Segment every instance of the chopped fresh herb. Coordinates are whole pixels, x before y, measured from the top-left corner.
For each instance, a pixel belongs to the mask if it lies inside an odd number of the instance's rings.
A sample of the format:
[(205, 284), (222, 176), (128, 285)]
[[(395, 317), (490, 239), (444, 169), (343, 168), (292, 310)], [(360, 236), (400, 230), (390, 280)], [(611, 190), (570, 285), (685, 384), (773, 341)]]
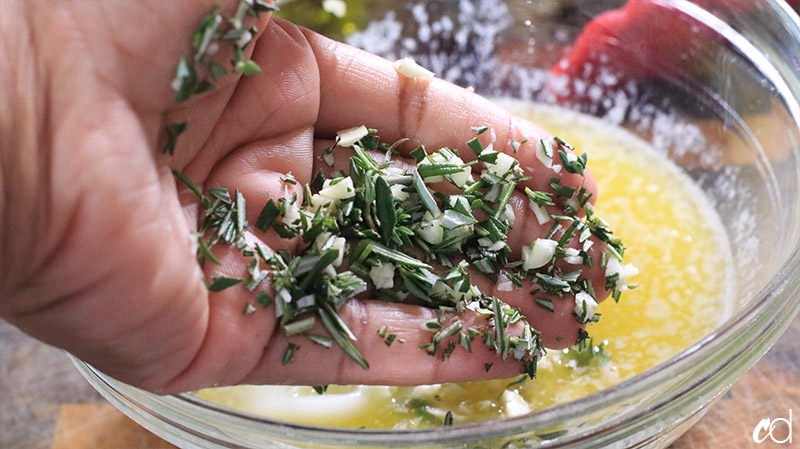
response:
[(186, 129), (188, 125), (188, 122), (184, 121), (169, 124), (164, 127), (164, 134), (166, 137), (165, 141), (162, 147), (162, 152), (170, 155), (174, 154), (178, 138)]
[(453, 415), (452, 411), (447, 411), (444, 418), (443, 425), (444, 426), (452, 426), (453, 424)]
[(477, 137), (469, 141), (467, 144), (473, 151), (476, 155), (480, 155), (483, 152), (484, 148), (483, 146)]
[(243, 313), (245, 315), (249, 315), (255, 312), (257, 310), (256, 309), (252, 304), (248, 303), (244, 306)]
[(282, 182), (289, 184), (294, 185), (298, 184), (297, 183), (297, 181), (294, 177), (291, 172), (290, 172), (279, 178)]
[(329, 348), (333, 346), (333, 340), (329, 337), (321, 335), (309, 333), (303, 334), (313, 342), (322, 346)]
[(519, 385), (525, 382), (528, 378), (527, 376), (521, 376), (508, 384), (507, 384), (505, 388), (508, 389), (515, 386)]
[[(246, 14), (257, 21), (261, 13), (275, 11), (276, 7), (261, 0), (241, 0), (235, 13), (226, 20), (220, 15), (221, 5), (217, 3), (201, 20), (192, 36), (192, 57), (181, 57), (176, 67), (174, 79), (171, 86), (175, 92), (174, 101), (179, 104), (194, 96), (212, 90), (215, 82), (225, 76), (230, 71), (226, 66), (213, 59), (214, 52), (210, 49), (224, 44), (232, 46), (234, 57), (230, 70), (250, 77), (262, 71), (254, 61), (244, 59), (243, 50), (252, 40), (257, 31), (254, 26), (247, 26), (244, 21)], [(170, 155), (174, 154), (178, 136), (186, 130), (188, 122), (168, 124), (164, 129), (166, 139), (161, 151)]]
[(282, 360), (282, 365), (286, 365), (294, 360), (296, 350), (297, 350), (298, 346), (293, 343), (289, 343), (284, 353)]
[(557, 136), (556, 135), (553, 139), (558, 145), (565, 148), (570, 150), (574, 150), (574, 147), (565, 141), (561, 138)]
[(549, 184), (553, 189), (557, 195), (568, 199), (572, 197), (575, 192), (575, 188), (563, 186), (560, 185), (560, 180), (557, 178), (552, 178), (549, 180)]
[(346, 354), (365, 370), (370, 368), (368, 363), (351, 342), (355, 338), (347, 327), (330, 307), (319, 309), (319, 313), (325, 328), (331, 335), (334, 341), (344, 350)]
[(316, 319), (312, 316), (286, 324), (283, 327), (284, 335), (289, 336), (306, 332), (311, 330), (314, 326)]
[(266, 308), (267, 307), (272, 304), (273, 300), (272, 296), (270, 296), (267, 292), (263, 291), (261, 291), (256, 294), (256, 299), (259, 304)]
[(559, 430), (551, 432), (541, 433), (535, 435), (539, 440), (546, 441), (553, 440), (568, 433), (568, 429), (562, 429), (564, 430)]
[(479, 127), (471, 127), (472, 131), (479, 135), (483, 133), (489, 129), (487, 126), (481, 126)]
[(236, 69), (237, 72), (241, 73), (246, 76), (252, 76), (257, 74), (261, 72), (261, 68), (258, 64), (251, 60), (246, 60), (241, 63), (241, 65), (237, 64)]
[(478, 155), (478, 160), (491, 164), (495, 164), (496, 163), (500, 153), (499, 153), (495, 151), (489, 151), (487, 150), (482, 152), (482, 153)]
[[(528, 180), (518, 163), (473, 139), (467, 144), (479, 157), (464, 165), (455, 149), (443, 148), (429, 155), (422, 146), (412, 151), (418, 167), (410, 169), (397, 168), (390, 161), (379, 163), (366, 150), (385, 151), (389, 159), (397, 143), (382, 143), (373, 130), (358, 126), (358, 137), (336, 142), (353, 150), (348, 170), (326, 175), (321, 171), (297, 194), (267, 201), (253, 227), (263, 231), (273, 228), (281, 239), (299, 237), (300, 248), (294, 255), (284, 250), (274, 252), (265, 246), (244, 241), (248, 226), (245, 198), (240, 191), (214, 187), (206, 194), (179, 171), (174, 174), (196, 194), (202, 210), (197, 234), (197, 261), (218, 261), (210, 250), (217, 244), (231, 245), (247, 259), (248, 278), (213, 277), (208, 289), (217, 291), (243, 282), (263, 307), (273, 306), (281, 329), (286, 336), (301, 335), (328, 349), (336, 344), (357, 364), (366, 370), (370, 366), (356, 346), (356, 337), (337, 313), (351, 298), (372, 288), (378, 301), (405, 302), (407, 296), (438, 313), (422, 327), (430, 331), (430, 340), (418, 346), (431, 355), (445, 360), (460, 346), (470, 353), (474, 344), (484, 343), (504, 361), (510, 356), (521, 362), (523, 375), (535, 377), (539, 358), (545, 354), (538, 331), (533, 328), (519, 309), (481, 291), (471, 282), (470, 266), (491, 282), (524, 286), (526, 281), (538, 284), (531, 293), (539, 306), (553, 313), (553, 300), (542, 297), (542, 292), (560, 296), (582, 293), (595, 297), (590, 281), (581, 278), (581, 270), (564, 272), (555, 263), (562, 258), (580, 256), (587, 266), (587, 247), (579, 251), (569, 247), (570, 241), (586, 242), (592, 235), (605, 244), (603, 265), (624, 255), (624, 245), (603, 220), (594, 215), (585, 186), (577, 189), (560, 185), (558, 177), (549, 181), (554, 193), (524, 189), (532, 207), (549, 207), (547, 218), (555, 221), (546, 237), (556, 246), (544, 266), (524, 270), (525, 260), (509, 260), (513, 254), (508, 235), (514, 220), (507, 207), (520, 184)], [(574, 158), (558, 140), (541, 145), (557, 150), (576, 171), (585, 165), (585, 158)], [(469, 308), (487, 319), (484, 326), (470, 326), (459, 317)], [(383, 325), (376, 332), (387, 346), (404, 341)], [(285, 364), (293, 360), (298, 346), (290, 344), (283, 357)], [(611, 275), (608, 280), (614, 298), (618, 300), (621, 290)], [(470, 173), (474, 164), (486, 165), (476, 182)], [(438, 190), (438, 177), (444, 177), (450, 184), (446, 193)], [(209, 28), (205, 28), (197, 39), (198, 51), (203, 48)], [(332, 165), (334, 148), (324, 150), (322, 159)], [(241, 51), (234, 51), (235, 64), (246, 64)], [(298, 184), (288, 173), (280, 178), (285, 184)], [(184, 76), (190, 81), (192, 64), (187, 61)], [(260, 288), (268, 277), (271, 294)], [(565, 197), (565, 205), (559, 206), (553, 196)], [(322, 336), (311, 332), (317, 327), (325, 328)], [(244, 313), (254, 313), (255, 307), (248, 304)], [(430, 412), (422, 406), (417, 412), (422, 416)], [(589, 337), (581, 328), (579, 341)], [(523, 143), (510, 142), (514, 151)], [(511, 325), (522, 331), (509, 333)], [(577, 215), (583, 209), (586, 219)], [(235, 33), (224, 38), (235, 39)]]
[(420, 146), (410, 152), (410, 156), (414, 158), (417, 163), (418, 163), (424, 159), (427, 155), (426, 151), (424, 146)]
[(432, 215), (436, 216), (439, 214), (439, 210), (435, 200), (429, 190), (418, 171), (413, 174), (413, 180), (414, 186), (421, 201), (425, 207)]
[(554, 312), (554, 307), (551, 299), (548, 298), (538, 297), (536, 299), (535, 297), (535, 302), (540, 306), (550, 312)]
[(208, 285), (208, 290), (213, 292), (217, 292), (226, 289), (242, 282), (243, 281), (241, 278), (237, 278), (222, 276), (213, 276), (212, 279), (212, 283)]
[(392, 194), (391, 188), (387, 182), (383, 177), (378, 176), (375, 183), (376, 205), (376, 212), (380, 227), (381, 235), (383, 239), (384, 243), (390, 243), (393, 238), (397, 221), (397, 217)]
[(270, 228), (275, 220), (279, 215), (279, 209), (275, 202), (271, 199), (267, 201), (267, 202), (262, 210), (258, 219), (255, 225), (258, 230), (265, 231)]
[(580, 157), (577, 157), (573, 154), (560, 149), (558, 152), (559, 158), (566, 172), (583, 176), (587, 161), (587, 154), (583, 153)]
[(581, 340), (574, 346), (564, 351), (565, 357), (569, 360), (574, 360), (578, 366), (587, 366), (591, 364), (598, 365), (602, 365), (607, 363), (611, 360), (611, 356), (605, 349), (606, 342), (602, 342), (595, 346), (594, 339), (590, 337), (588, 341), (585, 339)]
[(536, 283), (540, 285), (547, 293), (556, 294), (562, 294), (570, 290), (571, 286), (567, 281), (558, 277), (541, 273), (536, 273)]

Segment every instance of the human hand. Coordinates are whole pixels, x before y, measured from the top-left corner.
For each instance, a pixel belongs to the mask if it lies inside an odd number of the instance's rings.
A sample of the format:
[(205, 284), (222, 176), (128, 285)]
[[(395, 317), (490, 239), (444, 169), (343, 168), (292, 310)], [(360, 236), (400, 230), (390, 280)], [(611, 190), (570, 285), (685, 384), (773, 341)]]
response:
[[(0, 226), (0, 316), (37, 338), (65, 349), (116, 378), (160, 393), (239, 383), (368, 383), (407, 384), (509, 377), (520, 371), (517, 362), (502, 363), (497, 355), (476, 344), (471, 355), (459, 348), (444, 362), (416, 348), (430, 337), (422, 327), (436, 312), (422, 307), (357, 299), (349, 301), (339, 313), (358, 337), (358, 348), (370, 362), (370, 371), (362, 370), (337, 348), (327, 349), (311, 344), (301, 336), (284, 337), (270, 308), (246, 316), (241, 312), (254, 295), (240, 286), (209, 294), (202, 279), (222, 274), (239, 276), (246, 271), (239, 251), (219, 245), (214, 250), (222, 265), (206, 264), (200, 273), (190, 237), (201, 211), (187, 188), (177, 189), (171, 170), (178, 169), (203, 188), (238, 188), (248, 201), (248, 222), (254, 224), (266, 200), (284, 195), (281, 177), (289, 170), (302, 185), (319, 169), (318, 153), (332, 142), (337, 130), (364, 124), (378, 130), (385, 139), (411, 138), (400, 150), (407, 151), (422, 143), (430, 148), (461, 147), (473, 136), (470, 127), (483, 124), (493, 129), (496, 150), (510, 152), (509, 141), (529, 139), (516, 156), (532, 179), (525, 184), (536, 190), (551, 190), (546, 180), (559, 175), (563, 186), (584, 186), (597, 197), (592, 175), (554, 174), (534, 157), (534, 143), (549, 136), (535, 125), (512, 116), (489, 101), (440, 80), (416, 82), (399, 76), (389, 62), (327, 39), (283, 21), (262, 17), (255, 43), (248, 47), (263, 73), (246, 79), (231, 74), (218, 82), (216, 89), (175, 107), (170, 87), (177, 58), (189, 52), (188, 38), (212, 1), (185, 0), (169, 2), (108, 3), (104, 2), (6, 3), (0, 19), (3, 61), (20, 61), (3, 65), (0, 93)], [(551, 348), (574, 344), (580, 327), (572, 314), (574, 303), (569, 297), (555, 301), (552, 313), (532, 301), (527, 289), (504, 293), (476, 275), (480, 287), (521, 309)], [(518, 259), (520, 248), (548, 231), (533, 218), (524, 194), (517, 192), (511, 202), (519, 222), (508, 239)], [(189, 130), (181, 137), (174, 156), (160, 155), (159, 142), (163, 122), (189, 121)], [(297, 250), (297, 241), (279, 240), (273, 233), (250, 229), (245, 237), (275, 249)], [(583, 273), (595, 284), (599, 300), (607, 296), (599, 264)], [(407, 342), (387, 347), (375, 331), (385, 324)], [(291, 364), (280, 363), (288, 342), (302, 345)], [(592, 258), (599, 260), (602, 244), (591, 248)], [(228, 1), (224, 11), (232, 10), (237, 2)], [(483, 366), (494, 363), (488, 374)]]

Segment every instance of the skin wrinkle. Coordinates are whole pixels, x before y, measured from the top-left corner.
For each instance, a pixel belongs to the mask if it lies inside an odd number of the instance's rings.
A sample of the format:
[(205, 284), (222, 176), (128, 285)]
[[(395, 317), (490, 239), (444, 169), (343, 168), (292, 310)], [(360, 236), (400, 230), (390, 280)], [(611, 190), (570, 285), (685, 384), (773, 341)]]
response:
[[(268, 102), (289, 105), (299, 103), (308, 98), (311, 97), (311, 93), (304, 89), (298, 91), (302, 93), (300, 94), (291, 91), (299, 88), (296, 83), (291, 80), (287, 80), (276, 86), (279, 94), (279, 98), (270, 98)], [(266, 114), (257, 129), (258, 130), (264, 129), (265, 125), (274, 120), (275, 115), (282, 113), (279, 109), (273, 108), (270, 114)], [(293, 78), (296, 80), (302, 80), (303, 76), (298, 75)], [(265, 104), (265, 110), (269, 110), (265, 100), (261, 102)], [(287, 72), (294, 74), (297, 72), (293, 69)], [(251, 134), (250, 139), (258, 137)]]
[[(223, 142), (229, 139), (225, 136), (219, 137), (218, 133), (235, 134), (237, 130), (227, 129), (221, 125), (219, 120), (216, 120), (204, 137), (198, 144), (200, 149), (186, 163), (183, 172), (200, 187), (203, 188), (205, 182), (208, 178), (214, 166), (224, 155), (219, 155), (216, 147), (218, 142)], [(230, 91), (227, 98), (219, 109), (219, 116), (223, 115), (225, 111), (229, 108), (235, 96), (238, 89), (238, 85)], [(165, 122), (181, 121), (172, 116), (183, 109), (189, 108), (190, 104), (180, 104), (178, 108), (167, 114), (167, 118)], [(224, 95), (228, 92), (224, 90), (214, 90), (203, 95), (202, 97)], [(214, 155), (215, 162), (211, 163), (206, 162), (207, 157), (203, 159), (203, 156)], [(204, 129), (199, 127), (193, 121), (192, 129), (195, 131)], [(180, 155), (181, 144), (180, 142), (175, 154)], [(190, 102), (200, 99), (190, 99)], [(193, 133), (188, 136), (194, 135), (196, 139), (196, 134)], [(221, 128), (226, 131), (220, 131)]]
[[(277, 85), (280, 95), (287, 97), (277, 102), (281, 104), (292, 104), (301, 103), (312, 95), (312, 93), (318, 93), (319, 89), (317, 83), (317, 88), (313, 90), (307, 89), (303, 81), (310, 78), (310, 77), (297, 73), (305, 68), (303, 64), (299, 64), (289, 68), (286, 72), (295, 75), (292, 79), (287, 79), (282, 70), (281, 75), (282, 83)], [(276, 29), (297, 48), (299, 52), (306, 53), (311, 46), (304, 33), (300, 32), (295, 26), (283, 21), (277, 19), (271, 22), (274, 26), (269, 29)], [(264, 129), (264, 126), (274, 114), (280, 113), (280, 109), (276, 108), (266, 119), (265, 117), (258, 129)], [(318, 65), (314, 59), (316, 72), (315, 77), (318, 84), (320, 78)], [(299, 89), (300, 96), (295, 92), (287, 92), (287, 87), (283, 84), (289, 84), (288, 89)], [(269, 109), (266, 99), (262, 103), (265, 110)], [(303, 40), (298, 43), (296, 37)], [(317, 101), (317, 114), (319, 109)], [(313, 126), (314, 120), (309, 124)], [(273, 99), (272, 104), (276, 103)], [(294, 32), (290, 33), (289, 29)]]
[[(73, 206), (72, 211), (67, 210), (68, 216), (66, 220), (60, 217), (56, 223), (54, 214), (48, 214), (34, 218), (36, 224), (41, 223), (40, 235), (48, 235), (46, 239), (37, 239), (32, 254), (41, 254), (32, 264), (31, 276), (50, 271), (47, 267), (58, 263), (53, 256), (58, 253), (65, 247), (76, 230), (74, 223), (84, 204), (80, 189), (72, 190), (79, 193), (79, 206)], [(52, 151), (38, 151), (40, 162), (38, 171), (41, 181), (43, 198), (36, 204), (49, 204), (48, 210), (57, 210), (62, 201), (55, 199), (60, 196), (54, 192)], [(44, 126), (37, 148), (53, 148), (56, 144), (53, 138), (53, 134), (60, 131), (50, 123), (53, 111), (43, 108), (42, 114)], [(52, 80), (48, 78), (42, 84), (46, 99), (51, 93)], [(39, 73), (46, 74), (51, 72), (40, 68)], [(71, 16), (72, 12), (67, 10), (63, 13)], [(78, 42), (78, 39), (70, 39), (70, 42)]]
[[(39, 280), (33, 280), (34, 276), (47, 278), (49, 273), (60, 271), (58, 267), (61, 261), (60, 259), (51, 255), (43, 258), (43, 263), (34, 270), (32, 272), (30, 276), (19, 281), (17, 287), (18, 292), (30, 297), (45, 297), (47, 292), (52, 291), (53, 287), (50, 283)], [(51, 254), (63, 254), (70, 245), (71, 240), (70, 237), (74, 234), (79, 222), (78, 218), (82, 213), (85, 202), (82, 195), (80, 195), (65, 222), (67, 223), (64, 231), (53, 244)], [(24, 315), (40, 312), (50, 306), (46, 303), (41, 305), (34, 311), (27, 311), (23, 310), (22, 312), (11, 310), (12, 316), (21, 313)], [(16, 301), (20, 304), (28, 304), (35, 302), (23, 301)], [(85, 286), (77, 286), (79, 291), (85, 289)], [(62, 283), (57, 280), (53, 283), (57, 286)], [(59, 299), (55, 297), (56, 301), (49, 304), (57, 304)]]
[[(0, 158), (7, 171), (4, 183), (19, 187), (5, 191), (4, 195), (14, 196), (2, 200), (3, 206), (1, 220), (3, 235), (14, 235), (16, 229), (28, 229), (32, 224), (25, 214), (17, 213), (11, 209), (16, 204), (33, 203), (37, 188), (36, 183), (28, 181), (37, 175), (37, 168), (29, 163), (34, 160), (29, 154), (18, 150), (33, 145), (39, 138), (40, 126), (33, 118), (41, 107), (37, 102), (38, 98), (33, 98), (24, 94), (34, 90), (38, 82), (38, 72), (33, 65), (39, 56), (33, 46), (35, 35), (32, 29), (18, 30), (10, 12), (0, 22), (3, 28), (14, 30), (7, 39), (2, 39), (2, 53), (6, 56), (8, 61), (19, 61), (19, 64), (2, 64), (0, 80), (4, 88), (3, 95), (9, 97), (0, 102), (0, 109), (8, 121), (4, 120), (0, 134)], [(32, 242), (32, 234), (22, 234), (20, 238), (8, 242), (4, 240), (2, 250), (3, 260), (21, 259)], [(24, 263), (19, 263), (0, 272), (0, 286), (7, 290), (9, 295), (15, 290), (20, 278), (25, 277)], [(21, 8), (21, 15), (30, 20), (30, 6), (21, 2), (10, 7)], [(18, 58), (19, 53), (30, 55), (25, 58)], [(32, 186), (26, 190), (23, 186)], [(15, 140), (8, 136), (16, 136)]]
[[(33, 226), (36, 230), (36, 235), (46, 235), (46, 230), (51, 229), (54, 218), (52, 213), (56, 195), (54, 191), (53, 174), (53, 154), (48, 151), (36, 151), (38, 161), (37, 172), (40, 196), (35, 206), (35, 215), (33, 219)], [(38, 80), (39, 93), (36, 97), (40, 98), (37, 105), (38, 115), (42, 118), (36, 144), (37, 148), (52, 148), (53, 142), (53, 112), (42, 104), (52, 104), (53, 79), (49, 75), (49, 71), (44, 68), (44, 64), (38, 57), (32, 59), (37, 65), (36, 76)], [(31, 277), (41, 270), (43, 265), (49, 260), (47, 253), (39, 248), (46, 245), (46, 241), (42, 239), (34, 239), (32, 255), (43, 253), (46, 255), (37, 259), (35, 256), (30, 262), (33, 267), (30, 271)], [(30, 37), (32, 48), (38, 48), (37, 42), (39, 35), (33, 31)], [(25, 278), (23, 284), (29, 281)]]

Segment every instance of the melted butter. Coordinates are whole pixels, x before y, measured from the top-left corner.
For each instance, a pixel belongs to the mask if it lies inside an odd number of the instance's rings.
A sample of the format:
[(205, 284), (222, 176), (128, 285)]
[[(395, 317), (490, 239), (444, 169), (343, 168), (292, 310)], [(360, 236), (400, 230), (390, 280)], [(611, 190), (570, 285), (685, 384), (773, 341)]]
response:
[(441, 425), (447, 410), (453, 413), (455, 424), (495, 419), (570, 401), (609, 387), (653, 367), (695, 343), (717, 326), (727, 315), (726, 300), (732, 287), (730, 251), (720, 221), (703, 195), (679, 169), (643, 142), (604, 122), (554, 108), (511, 103), (512, 111), (533, 121), (575, 146), (578, 152), (588, 152), (590, 169), (597, 179), (600, 193), (595, 209), (623, 239), (627, 248), (625, 262), (634, 264), (641, 273), (630, 281), (641, 285), (637, 289), (624, 292), (618, 305), (610, 299), (599, 306), (602, 320), (588, 329), (596, 344), (604, 341), (604, 351), (612, 356), (609, 363), (578, 364), (563, 352), (551, 351), (540, 364), (537, 379), (509, 385), (514, 379), (417, 387), (353, 387), (331, 386), (326, 395), (318, 396), (310, 387), (277, 387), (243, 386), (204, 390), (198, 393), (200, 397), (233, 408), (274, 418), (319, 425), (395, 429)]

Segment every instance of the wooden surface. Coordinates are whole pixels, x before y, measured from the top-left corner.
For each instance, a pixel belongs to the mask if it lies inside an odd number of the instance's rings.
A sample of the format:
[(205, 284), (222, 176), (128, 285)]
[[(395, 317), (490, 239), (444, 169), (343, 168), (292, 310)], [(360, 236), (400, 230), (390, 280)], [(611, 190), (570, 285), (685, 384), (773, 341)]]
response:
[[(171, 449), (175, 447), (144, 430), (105, 402), (80, 376), (62, 352), (34, 341), (6, 323), (0, 322), (0, 449)], [(763, 359), (736, 384), (701, 421), (673, 445), (671, 449), (730, 448), (800, 448), (800, 320), (796, 319), (787, 332)], [(775, 444), (769, 441), (756, 445), (752, 439), (753, 428), (764, 418), (788, 418), (790, 408), (793, 416), (792, 444)], [(786, 437), (786, 428), (778, 426), (774, 438), (780, 441)]]

